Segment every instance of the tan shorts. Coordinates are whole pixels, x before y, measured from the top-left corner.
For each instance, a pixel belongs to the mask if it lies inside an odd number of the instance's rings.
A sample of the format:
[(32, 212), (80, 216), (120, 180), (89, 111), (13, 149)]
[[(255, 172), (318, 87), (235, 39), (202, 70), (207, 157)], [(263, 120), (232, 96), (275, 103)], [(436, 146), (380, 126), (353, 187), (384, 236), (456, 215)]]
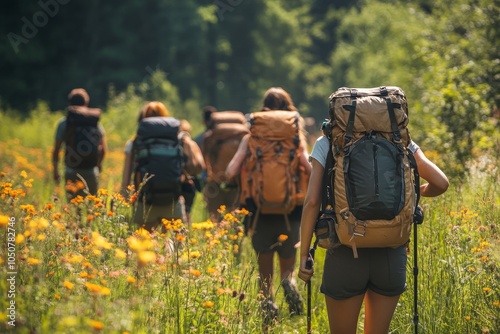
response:
[(142, 226), (150, 231), (154, 228), (162, 227), (162, 219), (182, 219), (185, 224), (186, 222), (186, 216), (184, 202), (182, 196), (178, 201), (166, 204), (161, 206), (153, 205), (144, 205), (141, 201), (138, 202), (134, 211), (133, 222), (137, 224), (139, 228)]

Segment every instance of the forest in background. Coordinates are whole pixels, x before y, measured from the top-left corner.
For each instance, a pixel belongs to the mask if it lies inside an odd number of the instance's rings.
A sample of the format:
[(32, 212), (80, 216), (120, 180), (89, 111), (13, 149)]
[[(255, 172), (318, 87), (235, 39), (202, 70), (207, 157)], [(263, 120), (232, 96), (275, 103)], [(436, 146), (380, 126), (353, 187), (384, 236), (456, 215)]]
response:
[[(320, 123), (327, 116), (328, 96), (340, 86), (363, 87), (394, 85), (404, 88), (409, 100), (412, 137), (427, 151), (433, 151), (450, 170), (462, 174), (471, 158), (489, 152), (498, 152), (498, 109), (500, 97), (500, 17), (498, 0), (457, 0), (452, 3), (442, 0), (393, 1), (261, 0), (163, 0), (85, 1), (53, 0), (27, 1), (5, 0), (0, 13), (0, 53), (3, 59), (0, 63), (0, 107), (4, 120), (11, 116), (25, 121), (35, 110), (61, 111), (65, 107), (67, 94), (73, 87), (85, 87), (91, 95), (91, 105), (103, 108), (108, 115), (133, 114), (128, 120), (115, 119), (109, 123), (132, 122), (143, 101), (156, 99), (165, 102), (177, 117), (190, 120), (195, 130), (201, 130), (200, 109), (209, 103), (222, 110), (227, 109), (251, 112), (258, 107), (263, 93), (269, 86), (281, 86), (290, 92), (300, 111)], [(14, 130), (4, 124), (2, 131), (6, 137)]]

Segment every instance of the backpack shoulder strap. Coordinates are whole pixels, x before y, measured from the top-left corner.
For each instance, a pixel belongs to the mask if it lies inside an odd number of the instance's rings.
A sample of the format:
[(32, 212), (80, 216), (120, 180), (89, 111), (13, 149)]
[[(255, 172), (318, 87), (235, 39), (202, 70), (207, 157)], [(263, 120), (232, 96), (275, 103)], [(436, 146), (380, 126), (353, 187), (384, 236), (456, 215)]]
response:
[(323, 175), (322, 190), (322, 203), (321, 210), (323, 213), (328, 212), (333, 212), (334, 208), (333, 185), (329, 180), (332, 180), (331, 175), (333, 168), (334, 164), (334, 160), (333, 153), (331, 147), (331, 142), (328, 151)]

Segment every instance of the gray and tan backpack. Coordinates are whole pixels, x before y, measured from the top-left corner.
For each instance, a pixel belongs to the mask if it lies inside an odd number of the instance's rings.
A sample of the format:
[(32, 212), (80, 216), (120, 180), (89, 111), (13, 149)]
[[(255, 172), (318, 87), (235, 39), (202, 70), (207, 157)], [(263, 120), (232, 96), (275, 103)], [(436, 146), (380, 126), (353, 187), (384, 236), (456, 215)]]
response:
[(329, 138), (333, 155), (333, 167), (329, 171), (335, 220), (335, 232), (339, 242), (352, 248), (356, 258), (358, 248), (398, 247), (408, 242), (413, 221), (419, 198), (419, 178), (415, 160), (409, 148), (411, 140), (408, 128), (408, 108), (406, 96), (401, 88), (392, 86), (372, 88), (340, 88), (329, 97), (330, 105), (329, 111), (330, 119), (324, 124), (323, 133)]

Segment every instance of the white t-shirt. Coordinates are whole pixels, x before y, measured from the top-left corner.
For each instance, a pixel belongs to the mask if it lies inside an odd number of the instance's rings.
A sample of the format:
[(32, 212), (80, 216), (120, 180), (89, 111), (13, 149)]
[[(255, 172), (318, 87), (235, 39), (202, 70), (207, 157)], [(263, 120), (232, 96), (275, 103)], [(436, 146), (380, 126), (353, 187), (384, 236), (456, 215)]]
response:
[[(310, 156), (310, 159), (314, 159), (320, 163), (323, 167), (324, 168), (325, 167), (328, 150), (330, 149), (330, 143), (326, 136), (320, 136), (316, 141), (312, 150), (312, 152)], [(415, 142), (411, 141), (409, 146), (409, 150), (413, 153), (415, 153), (420, 148)]]

